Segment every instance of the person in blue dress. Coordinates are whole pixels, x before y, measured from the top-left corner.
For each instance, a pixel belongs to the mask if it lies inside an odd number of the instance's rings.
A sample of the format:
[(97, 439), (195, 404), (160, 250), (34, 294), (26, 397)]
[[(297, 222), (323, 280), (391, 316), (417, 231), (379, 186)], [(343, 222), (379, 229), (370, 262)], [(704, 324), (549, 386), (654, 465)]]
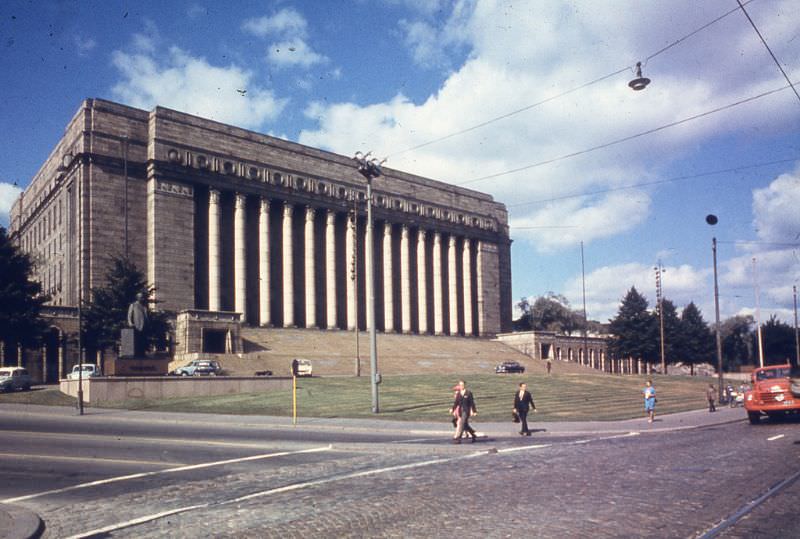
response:
[(646, 383), (646, 386), (643, 391), (644, 399), (645, 411), (648, 418), (648, 423), (652, 423), (654, 421), (654, 417), (656, 400), (656, 392), (654, 386), (653, 388), (652, 380), (648, 379)]

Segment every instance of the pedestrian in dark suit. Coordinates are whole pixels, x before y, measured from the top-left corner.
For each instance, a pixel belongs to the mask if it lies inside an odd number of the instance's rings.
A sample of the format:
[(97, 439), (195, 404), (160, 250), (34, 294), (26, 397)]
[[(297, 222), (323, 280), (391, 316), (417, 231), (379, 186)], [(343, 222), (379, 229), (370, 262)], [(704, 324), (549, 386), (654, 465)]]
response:
[(523, 383), (519, 383), (519, 390), (515, 393), (514, 404), (514, 408), (520, 420), (521, 426), (520, 435), (531, 436), (531, 432), (528, 427), (527, 420), (528, 411), (532, 408), (535, 413), (536, 409), (531, 393), (527, 389), (527, 384)]
[(472, 392), (466, 388), (466, 384), (463, 380), (459, 380), (458, 385), (458, 389), (452, 409), (453, 413), (457, 413), (458, 420), (454, 437), (452, 442), (457, 444), (461, 443), (461, 437), (463, 432), (467, 432), (471, 437), (471, 441), (474, 443), (476, 439), (476, 432), (469, 424), (470, 417), (477, 415), (474, 399)]

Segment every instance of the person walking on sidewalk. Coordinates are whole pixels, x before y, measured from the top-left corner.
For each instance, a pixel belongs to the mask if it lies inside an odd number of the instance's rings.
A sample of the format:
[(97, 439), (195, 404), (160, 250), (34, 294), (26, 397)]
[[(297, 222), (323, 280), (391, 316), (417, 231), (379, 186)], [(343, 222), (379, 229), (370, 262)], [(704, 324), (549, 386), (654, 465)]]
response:
[(708, 388), (706, 391), (706, 395), (708, 403), (709, 408), (709, 412), (716, 412), (715, 402), (716, 394), (716, 390), (713, 384), (709, 384)]
[(514, 402), (514, 410), (519, 418), (521, 425), (520, 435), (531, 436), (531, 432), (528, 427), (527, 420), (527, 415), (530, 408), (532, 408), (535, 413), (536, 409), (531, 393), (527, 390), (527, 384), (523, 383), (519, 383), (519, 390), (515, 393)]
[(654, 415), (656, 400), (656, 392), (654, 386), (653, 388), (652, 380), (648, 379), (646, 383), (646, 386), (643, 391), (645, 412), (648, 417), (648, 423), (652, 423), (654, 420)]
[(455, 434), (453, 439), (453, 443), (457, 444), (461, 443), (461, 436), (466, 431), (471, 437), (471, 441), (474, 443), (476, 439), (476, 432), (469, 424), (469, 419), (477, 414), (474, 397), (471, 391), (467, 389), (465, 380), (459, 380), (458, 385), (458, 389), (452, 409), (459, 414)]

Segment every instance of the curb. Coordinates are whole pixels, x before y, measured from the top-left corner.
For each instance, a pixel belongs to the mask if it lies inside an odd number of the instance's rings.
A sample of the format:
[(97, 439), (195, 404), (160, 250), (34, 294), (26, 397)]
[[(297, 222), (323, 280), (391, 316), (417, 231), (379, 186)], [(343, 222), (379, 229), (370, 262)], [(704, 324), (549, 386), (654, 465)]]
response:
[(0, 539), (38, 539), (42, 534), (44, 530), (44, 524), (40, 517), (34, 512), (19, 506), (0, 503)]

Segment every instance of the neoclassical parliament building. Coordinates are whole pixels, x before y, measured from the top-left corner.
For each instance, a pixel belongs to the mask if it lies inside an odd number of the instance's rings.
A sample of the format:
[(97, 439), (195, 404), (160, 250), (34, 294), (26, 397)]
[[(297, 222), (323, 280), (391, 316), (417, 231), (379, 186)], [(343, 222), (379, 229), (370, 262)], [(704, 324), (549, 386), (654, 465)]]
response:
[[(130, 256), (154, 288), (155, 308), (173, 312), (234, 313), (242, 325), (352, 330), (366, 327), (365, 273), (372, 268), (365, 256), (366, 182), (351, 158), (160, 107), (146, 111), (99, 99), (86, 99), (42, 167), (11, 208), (10, 235), (36, 261), (36, 276), (51, 297), (51, 309), (74, 307), (93, 287), (102, 286), (113, 256)], [(384, 167), (382, 175), (373, 180), (374, 250), (377, 329), (384, 332), (483, 337), (511, 329), (510, 243), (506, 208), (489, 195)]]

